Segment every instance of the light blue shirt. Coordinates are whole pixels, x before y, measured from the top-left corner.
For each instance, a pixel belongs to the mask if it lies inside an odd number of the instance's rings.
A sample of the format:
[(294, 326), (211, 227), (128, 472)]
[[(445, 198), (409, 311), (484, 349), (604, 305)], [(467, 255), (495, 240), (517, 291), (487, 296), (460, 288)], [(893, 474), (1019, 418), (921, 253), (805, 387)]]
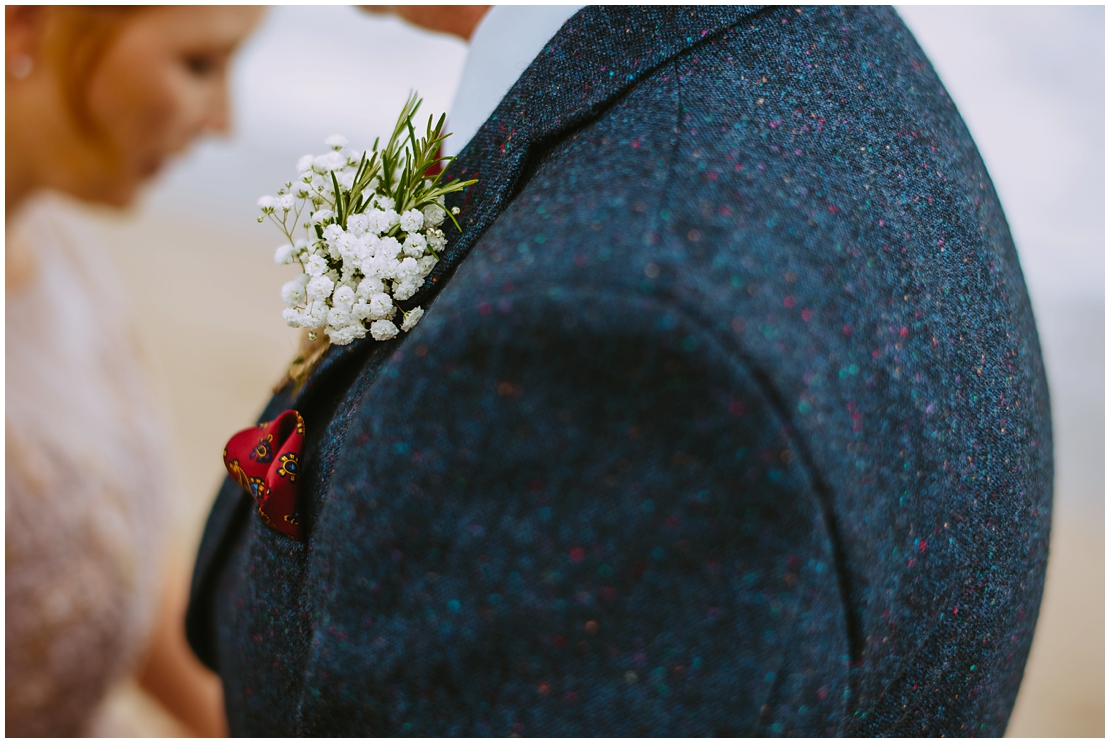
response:
[(447, 130), (453, 133), (444, 143), (444, 154), (454, 156), (465, 146), (493, 112), (501, 100), (546, 44), (572, 15), (585, 6), (581, 5), (535, 6), (494, 6), (482, 19), (472, 35), (462, 77), (447, 119)]

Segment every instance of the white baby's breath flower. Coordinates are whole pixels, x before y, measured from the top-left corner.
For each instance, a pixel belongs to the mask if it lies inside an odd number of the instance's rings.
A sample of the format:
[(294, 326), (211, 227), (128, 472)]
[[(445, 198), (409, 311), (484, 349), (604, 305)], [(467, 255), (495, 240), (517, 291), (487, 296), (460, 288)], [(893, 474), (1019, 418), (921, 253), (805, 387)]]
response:
[(367, 220), (367, 231), (373, 234), (378, 235), (389, 229), (389, 220), (384, 211), (375, 209), (365, 213)]
[(384, 292), (384, 284), (379, 278), (365, 278), (358, 284), (355, 295), (358, 300), (364, 300), (375, 294)]
[(297, 307), (304, 303), (306, 295), (307, 274), (302, 274), (297, 278), (285, 283), (282, 287), (281, 292), (281, 299), (290, 307)]
[(446, 243), (445, 235), (441, 230), (433, 228), (426, 231), (426, 238), (428, 247), (432, 250), (438, 252), (443, 249)]
[(384, 215), (389, 228), (391, 228), (398, 225), (400, 220), (399, 214), (391, 208), (384, 211)]
[(327, 332), (329, 339), (332, 344), (341, 346), (346, 345), (357, 339), (365, 336), (366, 332), (364, 328), (359, 324), (350, 324), (345, 326), (337, 328), (329, 328)]
[(346, 159), (339, 153), (334, 151), (329, 153), (315, 157), (312, 163), (312, 167), (315, 172), (322, 174), (326, 174), (331, 171), (338, 170), (346, 166)]
[(363, 269), (363, 273), (368, 276), (372, 276), (383, 279), (390, 279), (394, 278), (400, 262), (394, 257), (386, 253), (379, 253), (369, 261), (372, 267), (370, 272)]
[(299, 310), (295, 308), (286, 308), (282, 314), (283, 318), (290, 327), (299, 328), (307, 328), (320, 327), (321, 325), (316, 323), (313, 319), (311, 314), (305, 309)]
[(421, 278), (427, 276), (438, 262), (435, 256), (424, 256), (416, 259), (420, 269)]
[(299, 173), (310, 170), (315, 156), (310, 154), (306, 154), (297, 160), (296, 169)]
[(417, 307), (405, 314), (404, 319), (401, 326), (401, 330), (407, 332), (413, 328), (424, 314), (424, 309)]
[(370, 317), (372, 313), (368, 304), (364, 301), (360, 301), (352, 306), (350, 313), (353, 320), (360, 323)]
[(419, 266), (414, 258), (410, 257), (405, 257), (399, 264), (394, 273), (397, 278), (403, 281), (410, 281), (417, 278), (420, 271)]
[(316, 276), (310, 280), (307, 286), (307, 291), (309, 298), (318, 301), (325, 300), (331, 295), (335, 282), (327, 276)]
[(295, 198), (290, 194), (285, 194), (277, 198), (277, 205), (284, 211), (291, 211), (296, 206)]
[(427, 246), (427, 241), (425, 237), (418, 233), (410, 233), (406, 238), (402, 248), (405, 255), (415, 258), (419, 258), (424, 255), (425, 250)]
[(387, 237), (379, 239), (375, 251), (375, 256), (386, 256), (392, 258), (396, 257), (401, 251), (401, 244), (395, 237)]
[(327, 270), (327, 261), (321, 256), (317, 254), (311, 256), (305, 264), (305, 273), (312, 277), (322, 277)]
[(395, 205), (395, 201), (392, 197), (385, 195), (378, 195), (375, 200), (378, 208), (383, 211), (390, 211), (394, 209)]
[(328, 209), (320, 209), (313, 213), (310, 221), (315, 224), (322, 224), (326, 221), (330, 220), (334, 217), (334, 213)]
[(439, 227), (446, 218), (446, 214), (442, 207), (434, 204), (429, 204), (424, 207), (422, 211), (426, 227)]
[(334, 261), (340, 260), (341, 248), (341, 241), (345, 233), (339, 224), (329, 224), (324, 229), (324, 240), (327, 244), (327, 255)]
[(398, 329), (393, 323), (387, 320), (375, 320), (370, 327), (370, 333), (375, 340), (382, 341), (396, 337), (398, 334)]
[(376, 319), (391, 318), (395, 313), (396, 309), (389, 294), (384, 292), (380, 292), (369, 297), (367, 304), (370, 312), (369, 317)]
[(360, 271), (365, 277), (380, 280), (383, 278), (378, 270), (377, 258), (371, 256), (364, 259), (360, 265)]
[(312, 194), (312, 190), (310, 184), (306, 183), (303, 181), (297, 181), (293, 186), (291, 191), (293, 196), (300, 199), (310, 198)]
[(351, 324), (351, 319), (350, 314), (348, 309), (344, 307), (333, 307), (328, 313), (328, 324), (333, 327), (339, 328)]
[(411, 233), (417, 232), (423, 228), (424, 216), (421, 212), (415, 209), (410, 209), (399, 216), (400, 227), (406, 232)]
[(284, 265), (292, 262), (295, 251), (294, 246), (287, 243), (279, 245), (275, 251), (274, 258), (275, 265)]
[(304, 327), (311, 329), (319, 329), (326, 325), (327, 316), (329, 309), (325, 300), (316, 300), (311, 302), (303, 313), (305, 316), (305, 322)]
[(354, 180), (356, 173), (352, 170), (346, 170), (341, 173), (336, 173), (336, 179), (342, 189), (349, 190), (353, 187)]
[(358, 241), (351, 233), (345, 231), (340, 233), (335, 240), (335, 244), (339, 247), (341, 252), (352, 252)]
[(325, 144), (335, 150), (339, 150), (347, 146), (348, 142), (347, 138), (341, 135), (336, 134), (329, 137), (325, 140)]
[(393, 284), (393, 294), (394, 298), (400, 301), (406, 300), (412, 297), (420, 287), (416, 280), (407, 279)]
[(355, 244), (353, 249), (357, 263), (361, 263), (365, 259), (374, 255), (378, 246), (379, 238), (369, 233), (366, 233), (356, 239)]
[[(355, 302), (355, 292), (350, 286), (342, 285), (335, 289), (332, 298), (332, 303), (333, 307), (342, 307), (349, 308)], [(343, 323), (332, 323), (337, 325)]]
[(354, 325), (350, 325), (337, 328), (329, 325), (325, 331), (328, 337), (329, 341), (332, 345), (341, 346), (351, 343), (354, 339)]
[(367, 230), (369, 223), (369, 217), (364, 214), (355, 214), (348, 217), (347, 222), (347, 230), (356, 236), (361, 237)]

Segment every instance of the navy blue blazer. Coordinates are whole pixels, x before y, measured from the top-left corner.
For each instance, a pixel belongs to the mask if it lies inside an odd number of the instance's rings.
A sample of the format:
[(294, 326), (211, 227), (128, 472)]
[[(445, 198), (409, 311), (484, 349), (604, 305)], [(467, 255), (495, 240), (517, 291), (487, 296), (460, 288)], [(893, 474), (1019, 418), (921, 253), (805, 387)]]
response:
[(200, 549), (187, 625), (195, 652), (223, 677), (231, 731), (251, 735), (1002, 735), (1029, 650), (1043, 587), (1051, 512), (1052, 452), (1048, 396), (1033, 316), (1006, 220), (973, 141), (921, 49), (890, 8), (713, 7), (585, 8), (551, 40), (448, 172), (481, 181), (449, 203), (462, 207), (462, 225), (415, 303), (429, 308), (416, 330), (389, 342), (366, 340), (330, 350), (299, 393), (279, 392), (259, 419), (296, 407), (308, 425), (301, 508), (309, 538), (299, 544), (265, 527), (234, 483), (221, 489)]

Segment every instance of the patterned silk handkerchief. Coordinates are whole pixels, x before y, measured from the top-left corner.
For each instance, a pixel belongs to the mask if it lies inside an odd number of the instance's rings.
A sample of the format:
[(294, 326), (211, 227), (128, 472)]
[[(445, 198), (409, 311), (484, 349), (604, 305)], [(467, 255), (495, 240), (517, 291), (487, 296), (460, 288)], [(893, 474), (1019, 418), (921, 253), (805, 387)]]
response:
[(287, 410), (274, 420), (236, 433), (228, 442), (223, 453), (224, 463), (231, 477), (257, 501), (259, 515), (266, 524), (277, 531), (299, 541), (305, 541), (298, 511), (298, 487), (300, 461), (305, 432), (304, 421), (296, 410)]

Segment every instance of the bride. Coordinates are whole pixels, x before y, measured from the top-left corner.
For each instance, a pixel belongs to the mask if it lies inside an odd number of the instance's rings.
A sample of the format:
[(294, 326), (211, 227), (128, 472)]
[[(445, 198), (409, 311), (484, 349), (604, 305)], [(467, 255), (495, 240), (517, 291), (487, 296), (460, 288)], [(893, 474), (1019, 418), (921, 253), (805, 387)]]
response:
[(174, 463), (115, 278), (95, 245), (67, 218), (67, 198), (119, 207), (131, 205), (141, 186), (199, 135), (228, 129), (227, 76), (230, 55), (260, 20), (259, 7), (6, 7), (6, 38), (6, 733), (15, 736), (113, 735), (122, 732), (103, 723), (102, 705), (108, 690), (131, 674), (195, 735), (219, 735), (224, 729), (218, 682), (191, 657), (184, 642), (182, 620), (185, 574), (170, 574), (163, 548), (167, 541)]

